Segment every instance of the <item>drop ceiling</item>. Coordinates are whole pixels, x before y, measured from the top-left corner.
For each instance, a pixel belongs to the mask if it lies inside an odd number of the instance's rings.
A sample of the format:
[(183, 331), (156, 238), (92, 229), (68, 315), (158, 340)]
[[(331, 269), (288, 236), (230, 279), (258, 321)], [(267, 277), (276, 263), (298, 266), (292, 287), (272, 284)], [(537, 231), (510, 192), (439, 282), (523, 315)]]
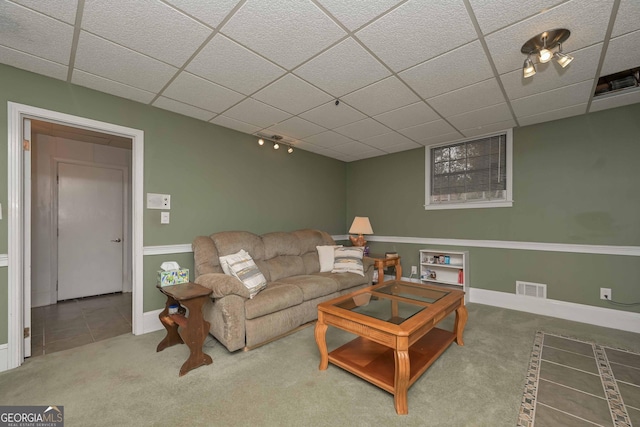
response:
[[(348, 162), (421, 147), (640, 102), (640, 91), (635, 90), (593, 98), (598, 77), (640, 66), (640, 0), (531, 0), (524, 2), (509, 0), (241, 0), (57, 0), (0, 0), (0, 62), (20, 68), (251, 134), (280, 135), (295, 147)], [(538, 73), (526, 81), (522, 76), (522, 44), (538, 33), (555, 28), (568, 28), (572, 33), (562, 49), (576, 58), (565, 70), (553, 62), (537, 65)]]

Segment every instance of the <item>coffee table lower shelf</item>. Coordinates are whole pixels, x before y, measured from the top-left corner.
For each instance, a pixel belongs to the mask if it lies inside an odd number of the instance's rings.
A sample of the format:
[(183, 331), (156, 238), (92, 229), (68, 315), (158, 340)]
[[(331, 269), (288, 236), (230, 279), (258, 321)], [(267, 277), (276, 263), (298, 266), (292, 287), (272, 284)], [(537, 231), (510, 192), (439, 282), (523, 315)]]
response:
[[(395, 375), (395, 364), (394, 349), (388, 347), (362, 337), (357, 338), (330, 352), (327, 358), (330, 362), (389, 392), (395, 395), (394, 379)], [(409, 347), (410, 372), (409, 379), (409, 387), (417, 380), (450, 345), (456, 339), (456, 334), (442, 329), (434, 328)]]

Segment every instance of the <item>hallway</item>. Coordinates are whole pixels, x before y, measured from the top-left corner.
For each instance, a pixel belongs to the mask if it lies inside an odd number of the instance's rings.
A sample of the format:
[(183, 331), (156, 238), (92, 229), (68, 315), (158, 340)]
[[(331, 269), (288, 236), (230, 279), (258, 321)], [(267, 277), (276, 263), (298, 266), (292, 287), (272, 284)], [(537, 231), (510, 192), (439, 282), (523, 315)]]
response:
[(68, 300), (47, 306), (32, 308), (32, 338), (31, 343), (32, 357), (38, 356), (72, 348), (124, 334), (132, 332), (132, 293), (115, 293), (106, 295)]

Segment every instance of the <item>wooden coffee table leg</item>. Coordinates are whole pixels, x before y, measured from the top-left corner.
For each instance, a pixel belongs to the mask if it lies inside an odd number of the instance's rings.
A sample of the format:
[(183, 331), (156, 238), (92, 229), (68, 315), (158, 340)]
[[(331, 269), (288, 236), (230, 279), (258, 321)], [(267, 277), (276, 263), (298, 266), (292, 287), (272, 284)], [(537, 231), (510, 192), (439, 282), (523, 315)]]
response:
[(183, 338), (190, 351), (190, 356), (180, 369), (180, 376), (184, 375), (191, 370), (204, 365), (208, 365), (212, 363), (212, 358), (203, 352), (202, 347), (210, 327), (210, 323), (204, 320), (202, 313), (202, 309), (207, 297), (205, 296), (182, 301), (182, 303), (189, 311), (189, 315), (187, 319), (187, 326), (182, 329)]
[(397, 414), (401, 415), (408, 414), (407, 394), (409, 386), (410, 364), (408, 348), (405, 350), (394, 350), (395, 364), (394, 393), (394, 403)]
[(159, 318), (161, 322), (164, 326), (167, 331), (167, 334), (163, 340), (158, 344), (157, 349), (157, 353), (169, 347), (174, 345), (183, 343), (182, 339), (178, 332), (178, 324), (170, 320), (168, 316), (169, 308), (170, 304), (175, 304), (178, 302), (176, 300), (168, 296), (164, 310), (160, 313)]
[(468, 317), (468, 313), (463, 301), (462, 301), (460, 307), (456, 311), (455, 325), (454, 325), (456, 336), (456, 343), (461, 346), (465, 345), (464, 344), (463, 339), (463, 331), (467, 321)]
[(328, 367), (328, 352), (326, 342), (326, 333), (328, 326), (324, 322), (324, 316), (322, 312), (319, 312), (314, 332), (315, 338), (320, 354), (320, 361), (319, 370), (326, 370)]

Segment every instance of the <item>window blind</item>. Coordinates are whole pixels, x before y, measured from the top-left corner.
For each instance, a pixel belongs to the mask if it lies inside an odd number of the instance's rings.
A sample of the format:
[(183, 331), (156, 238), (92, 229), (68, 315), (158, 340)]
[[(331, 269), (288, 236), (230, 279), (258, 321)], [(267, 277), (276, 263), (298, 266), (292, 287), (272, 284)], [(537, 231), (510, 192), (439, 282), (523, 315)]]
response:
[(499, 200), (506, 200), (507, 179), (506, 150), (506, 134), (501, 134), (469, 141), (431, 148), (431, 203), (464, 202)]

